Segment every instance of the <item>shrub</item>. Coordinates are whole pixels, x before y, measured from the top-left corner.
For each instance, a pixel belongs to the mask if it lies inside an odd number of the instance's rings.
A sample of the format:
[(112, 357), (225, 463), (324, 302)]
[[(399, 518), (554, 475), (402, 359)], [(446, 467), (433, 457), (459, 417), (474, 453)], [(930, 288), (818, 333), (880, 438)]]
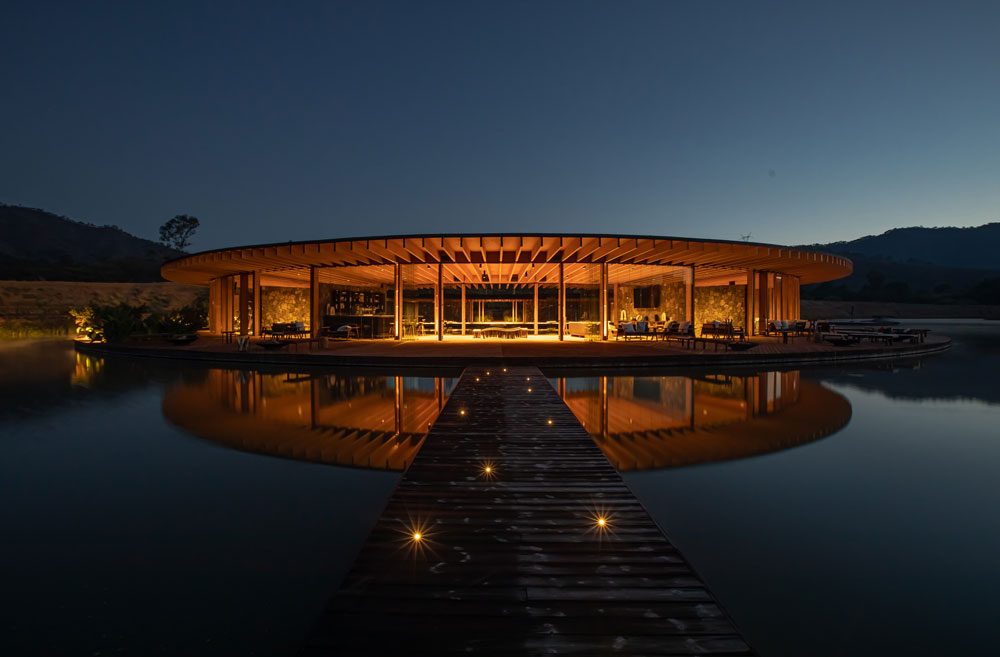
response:
[(189, 305), (171, 309), (163, 312), (151, 314), (146, 320), (146, 325), (150, 333), (164, 333), (179, 334), (192, 333), (205, 327), (207, 322), (207, 300), (203, 297), (198, 297)]
[(77, 327), (77, 334), (82, 333), (93, 341), (120, 342), (135, 333), (147, 333), (144, 321), (147, 310), (146, 305), (134, 305), (122, 301), (115, 304), (103, 304), (93, 303), (81, 309), (71, 309), (70, 312)]
[(145, 304), (131, 304), (125, 301), (108, 304), (92, 303), (82, 308), (71, 309), (70, 313), (76, 326), (76, 333), (96, 342), (120, 342), (135, 334), (166, 333), (191, 333), (205, 326), (207, 319), (207, 301), (203, 298), (198, 298), (191, 305), (152, 314)]

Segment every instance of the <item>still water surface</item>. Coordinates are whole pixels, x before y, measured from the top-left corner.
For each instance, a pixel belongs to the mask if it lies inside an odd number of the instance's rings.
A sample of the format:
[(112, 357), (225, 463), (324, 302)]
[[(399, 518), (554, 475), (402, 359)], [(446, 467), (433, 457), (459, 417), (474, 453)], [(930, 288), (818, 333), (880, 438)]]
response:
[[(455, 371), (418, 376), (335, 370), (293, 372), (222, 369), (148, 360), (80, 356), (63, 342), (13, 344), (0, 348), (0, 479), (4, 597), (0, 629), (0, 651), (6, 654), (292, 655), (344, 574), (454, 384)], [(590, 377), (553, 376), (551, 382), (662, 527), (704, 577), (760, 655), (995, 654), (990, 638), (1000, 611), (1000, 486), (1000, 387), (993, 382), (1000, 359), (1000, 329), (989, 323), (930, 325), (955, 337), (952, 351), (930, 358), (829, 369), (771, 372), (629, 372)]]

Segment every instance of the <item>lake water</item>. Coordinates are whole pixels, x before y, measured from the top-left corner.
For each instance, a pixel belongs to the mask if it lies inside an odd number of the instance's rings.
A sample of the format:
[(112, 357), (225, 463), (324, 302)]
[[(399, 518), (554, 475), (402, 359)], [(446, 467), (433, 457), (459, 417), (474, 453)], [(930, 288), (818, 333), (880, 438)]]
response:
[[(410, 373), (319, 370), (293, 372), (223, 369), (163, 361), (79, 356), (63, 341), (0, 345), (0, 475), (3, 581), (0, 655), (292, 655), (336, 588), (454, 383), (455, 372)], [(550, 380), (671, 539), (694, 565), (760, 655), (994, 655), (993, 629), (1000, 614), (1000, 389), (993, 380), (1000, 361), (1000, 326), (984, 322), (921, 322), (954, 338), (950, 352), (918, 359), (772, 372), (614, 372), (588, 377), (552, 375)]]

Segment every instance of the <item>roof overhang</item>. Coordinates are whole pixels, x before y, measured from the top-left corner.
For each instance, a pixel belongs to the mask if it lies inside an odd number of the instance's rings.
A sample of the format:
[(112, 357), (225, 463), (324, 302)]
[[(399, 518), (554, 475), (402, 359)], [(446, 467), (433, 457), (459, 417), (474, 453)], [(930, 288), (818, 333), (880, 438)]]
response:
[[(323, 268), (321, 278), (327, 282), (349, 282), (354, 276), (367, 282), (392, 282), (394, 265), (444, 265), (442, 275), (445, 283), (553, 283), (558, 280), (558, 266), (563, 265), (566, 282), (596, 281), (596, 272), (587, 266), (605, 263), (628, 266), (632, 269), (611, 268), (608, 280), (613, 283), (616, 275), (632, 282), (665, 270), (650, 267), (694, 267), (699, 285), (710, 281), (724, 283), (731, 277), (742, 276), (749, 270), (770, 271), (799, 277), (801, 284), (828, 281), (849, 275), (854, 268), (849, 258), (772, 244), (651, 236), (571, 234), (464, 234), (456, 235), (417, 235), (338, 239), (245, 246), (193, 254), (164, 264), (161, 271), (166, 280), (204, 285), (216, 277), (257, 271), (277, 284), (307, 284), (310, 266)], [(413, 270), (415, 282), (437, 280), (436, 267)], [(367, 270), (335, 271), (347, 267), (363, 267)]]

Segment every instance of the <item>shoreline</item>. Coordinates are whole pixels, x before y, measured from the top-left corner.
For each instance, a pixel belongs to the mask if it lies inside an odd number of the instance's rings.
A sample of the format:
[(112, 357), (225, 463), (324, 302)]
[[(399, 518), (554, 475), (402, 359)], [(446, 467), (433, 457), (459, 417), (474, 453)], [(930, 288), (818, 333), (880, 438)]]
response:
[(865, 319), (873, 317), (881, 317), (895, 319), (971, 319), (1000, 320), (1000, 306), (987, 305), (898, 303), (885, 302), (814, 300), (800, 299), (802, 319), (816, 320), (823, 319)]

